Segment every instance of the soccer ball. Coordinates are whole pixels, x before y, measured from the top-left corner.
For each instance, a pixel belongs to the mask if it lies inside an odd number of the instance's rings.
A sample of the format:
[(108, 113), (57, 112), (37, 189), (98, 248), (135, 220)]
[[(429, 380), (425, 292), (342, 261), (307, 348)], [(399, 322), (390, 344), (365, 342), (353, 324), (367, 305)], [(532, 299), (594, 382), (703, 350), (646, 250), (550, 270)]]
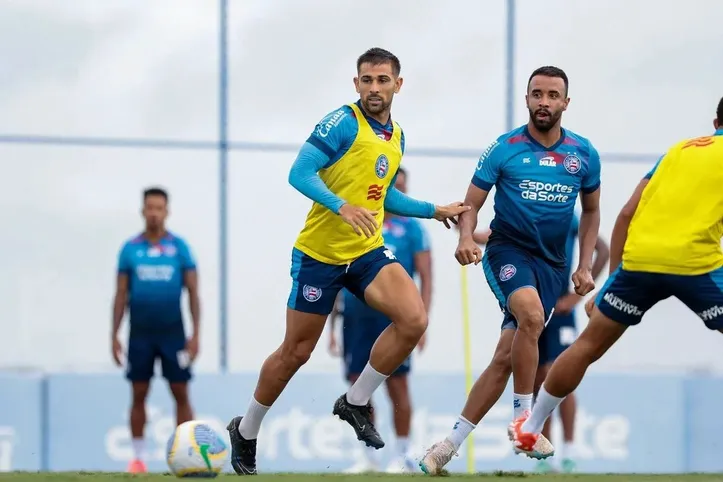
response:
[(171, 472), (178, 477), (216, 477), (223, 467), (228, 455), (227, 444), (214, 429), (205, 422), (193, 420), (181, 424), (175, 429), (168, 442), (166, 459)]

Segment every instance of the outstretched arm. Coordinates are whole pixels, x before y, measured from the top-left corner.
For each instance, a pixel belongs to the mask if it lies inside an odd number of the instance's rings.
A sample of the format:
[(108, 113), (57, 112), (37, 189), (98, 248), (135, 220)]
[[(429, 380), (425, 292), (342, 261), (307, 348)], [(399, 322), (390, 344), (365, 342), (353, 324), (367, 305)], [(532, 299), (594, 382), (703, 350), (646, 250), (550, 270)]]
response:
[(385, 198), (384, 207), (386, 211), (400, 216), (431, 219), (433, 217), (436, 209), (434, 204), (424, 201), (417, 200), (407, 195), (396, 188), (395, 185), (397, 173), (391, 181), (390, 187)]

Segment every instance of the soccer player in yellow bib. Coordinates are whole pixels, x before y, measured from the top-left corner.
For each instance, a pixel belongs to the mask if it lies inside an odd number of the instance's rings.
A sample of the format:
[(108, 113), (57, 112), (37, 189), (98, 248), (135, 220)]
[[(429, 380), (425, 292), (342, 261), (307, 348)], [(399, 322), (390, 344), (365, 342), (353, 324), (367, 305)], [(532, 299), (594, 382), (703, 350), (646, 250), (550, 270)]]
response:
[(401, 127), (391, 119), (390, 111), (393, 97), (402, 88), (399, 59), (387, 50), (372, 48), (357, 59), (357, 77), (353, 78), (360, 100), (335, 110), (322, 119), (301, 149), (289, 175), (289, 183), (314, 202), (292, 252), (292, 287), (287, 306), (286, 335), (281, 345), (263, 364), (256, 389), (245, 415), (236, 417), (228, 425), (232, 450), (231, 465), (240, 476), (256, 474), (256, 443), (262, 420), (294, 374), (309, 358), (322, 333), (339, 291), (344, 287), (362, 301), (391, 319), (392, 323), (379, 337), (373, 347), (369, 361), (355, 382), (334, 404), (333, 413), (353, 427), (359, 440), (374, 448), (382, 448), (384, 444), (372, 421), (369, 401), (373, 393), (407, 358), (417, 345), (427, 326), (426, 310), (416, 284), (390, 250), (385, 247), (381, 229), (385, 210), (401, 216), (438, 219), (449, 228), (449, 221), (470, 208), (459, 202), (440, 207), (410, 198), (394, 187), (405, 144)]
[[(675, 297), (697, 314), (709, 329), (723, 331), (723, 252), (720, 247), (723, 229), (723, 102), (721, 98), (714, 123), (714, 135), (684, 140), (673, 146), (640, 182), (629, 200), (618, 215), (611, 238), (610, 276), (596, 297), (589, 300), (585, 307), (590, 317), (588, 325), (578, 338), (553, 364), (545, 380), (529, 418), (510, 426), (509, 433), (515, 447), (532, 452), (546, 420), (563, 399), (579, 385), (588, 367), (602, 356), (621, 337), (628, 327), (639, 323), (647, 310), (663, 299)], [(547, 443), (548, 449), (541, 456), (551, 455), (554, 450)]]

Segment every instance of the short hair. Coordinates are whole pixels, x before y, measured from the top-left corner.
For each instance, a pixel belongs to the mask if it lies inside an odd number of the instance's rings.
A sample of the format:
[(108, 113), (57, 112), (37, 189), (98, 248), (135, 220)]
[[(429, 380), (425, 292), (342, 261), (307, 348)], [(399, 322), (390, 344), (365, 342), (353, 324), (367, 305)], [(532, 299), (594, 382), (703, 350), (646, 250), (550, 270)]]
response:
[(362, 64), (367, 63), (374, 65), (378, 65), (387, 63), (391, 64), (393, 73), (397, 77), (401, 70), (401, 65), (397, 56), (382, 48), (375, 47), (369, 49), (357, 58), (357, 72), (359, 72)]
[(565, 88), (565, 94), (566, 96), (569, 88), (569, 81), (566, 73), (561, 69), (557, 67), (553, 66), (543, 66), (534, 70), (530, 76), (528, 80), (527, 88), (528, 92), (532, 79), (536, 76), (545, 76), (549, 77), (560, 78), (563, 80)]
[(162, 188), (158, 187), (151, 187), (143, 190), (143, 200), (145, 201), (148, 197), (153, 196), (162, 196), (167, 203), (169, 197), (167, 191)]
[(719, 125), (723, 126), (723, 98), (721, 98), (718, 104), (716, 114)]
[(406, 176), (407, 176), (407, 172), (404, 168), (400, 166), (398, 169), (398, 174), (402, 174)]

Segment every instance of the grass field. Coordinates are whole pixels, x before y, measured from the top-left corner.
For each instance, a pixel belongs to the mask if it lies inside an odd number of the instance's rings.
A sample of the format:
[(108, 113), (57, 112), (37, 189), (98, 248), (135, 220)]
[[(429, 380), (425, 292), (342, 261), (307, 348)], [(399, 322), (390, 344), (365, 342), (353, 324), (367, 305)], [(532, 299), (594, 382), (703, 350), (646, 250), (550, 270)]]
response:
[[(519, 482), (523, 479), (528, 479), (532, 482), (672, 482), (723, 482), (723, 474), (645, 475), (620, 474), (600, 475), (575, 474), (571, 475), (544, 475), (517, 473), (492, 473), (494, 474), (452, 475), (439, 478), (441, 482), (469, 482), (473, 481), (488, 482)], [(132, 475), (120, 473), (0, 473), (0, 482), (83, 482), (137, 479), (138, 482), (169, 482), (175, 479), (173, 476), (160, 474)], [(263, 474), (250, 479), (256, 482), (395, 482), (409, 479), (422, 480), (426, 475), (385, 475), (299, 474)], [(223, 475), (218, 478), (228, 482), (238, 477), (233, 475)]]

